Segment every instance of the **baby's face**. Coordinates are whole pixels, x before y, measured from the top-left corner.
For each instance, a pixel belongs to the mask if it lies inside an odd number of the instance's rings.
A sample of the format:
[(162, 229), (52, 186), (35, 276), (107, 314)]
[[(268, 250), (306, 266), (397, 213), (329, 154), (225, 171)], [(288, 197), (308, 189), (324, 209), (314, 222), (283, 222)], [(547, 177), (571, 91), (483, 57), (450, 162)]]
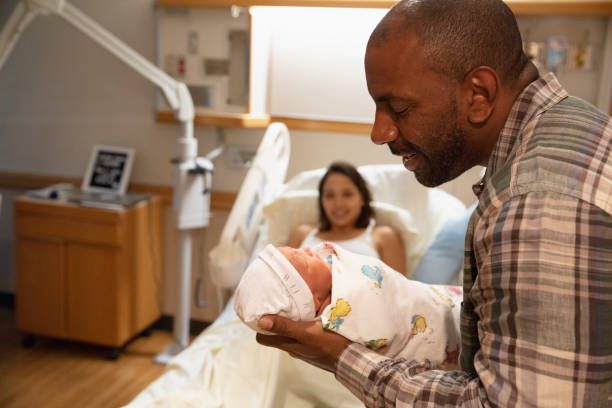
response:
[(317, 317), (321, 313), (326, 306), (331, 303), (331, 292), (332, 282), (330, 265), (322, 259), (313, 253), (311, 249), (307, 248), (297, 249), (289, 247), (278, 247), (279, 251), (285, 256), (303, 278), (309, 287), (312, 293)]

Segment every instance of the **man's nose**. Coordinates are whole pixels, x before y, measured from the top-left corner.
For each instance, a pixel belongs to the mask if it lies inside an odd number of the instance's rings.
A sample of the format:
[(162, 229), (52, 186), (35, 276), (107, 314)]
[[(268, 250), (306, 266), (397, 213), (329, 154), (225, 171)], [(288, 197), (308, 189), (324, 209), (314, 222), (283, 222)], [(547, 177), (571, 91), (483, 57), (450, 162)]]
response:
[(398, 136), (398, 130), (396, 126), (389, 116), (383, 112), (377, 111), (375, 115), (375, 120), (371, 132), (371, 139), (373, 143), (378, 144), (383, 144), (391, 142), (395, 140)]

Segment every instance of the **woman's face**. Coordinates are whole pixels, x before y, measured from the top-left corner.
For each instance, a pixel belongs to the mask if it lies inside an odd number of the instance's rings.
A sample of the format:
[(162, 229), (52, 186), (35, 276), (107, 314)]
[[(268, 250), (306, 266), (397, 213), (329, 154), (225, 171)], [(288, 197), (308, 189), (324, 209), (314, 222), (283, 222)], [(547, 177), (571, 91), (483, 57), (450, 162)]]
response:
[(322, 191), (322, 206), (330, 222), (332, 228), (340, 228), (353, 227), (361, 212), (364, 202), (360, 192), (350, 178), (343, 174), (339, 173), (330, 173), (326, 179)]

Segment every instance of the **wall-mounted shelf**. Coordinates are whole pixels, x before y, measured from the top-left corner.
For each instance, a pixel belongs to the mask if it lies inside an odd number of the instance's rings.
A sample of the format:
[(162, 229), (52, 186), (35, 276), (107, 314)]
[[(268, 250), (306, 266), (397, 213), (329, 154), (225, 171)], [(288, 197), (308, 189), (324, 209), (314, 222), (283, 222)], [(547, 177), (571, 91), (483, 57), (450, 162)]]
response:
[[(212, 113), (198, 113), (197, 110), (194, 120), (194, 124), (199, 125), (234, 128), (265, 128), (271, 121), (269, 115), (260, 115), (241, 113), (220, 113), (216, 112)], [(159, 122), (171, 123), (176, 122), (173, 111), (158, 111), (155, 116)]]
[[(283, 122), (290, 130), (300, 130), (349, 133), (369, 135), (373, 124), (322, 120), (302, 119), (286, 117), (262, 115), (242, 114), (210, 113), (196, 113), (194, 120), (194, 124), (201, 125), (231, 128), (264, 128), (273, 122)], [(168, 123), (178, 123), (171, 111), (159, 111), (156, 115), (157, 121)]]
[[(243, 7), (256, 6), (290, 6), (370, 8), (390, 8), (398, 1), (386, 0), (158, 0), (156, 5), (167, 7), (224, 7), (239, 6)], [(605, 0), (511, 0), (505, 0), (514, 13), (528, 15), (571, 15), (612, 16), (612, 1)]]

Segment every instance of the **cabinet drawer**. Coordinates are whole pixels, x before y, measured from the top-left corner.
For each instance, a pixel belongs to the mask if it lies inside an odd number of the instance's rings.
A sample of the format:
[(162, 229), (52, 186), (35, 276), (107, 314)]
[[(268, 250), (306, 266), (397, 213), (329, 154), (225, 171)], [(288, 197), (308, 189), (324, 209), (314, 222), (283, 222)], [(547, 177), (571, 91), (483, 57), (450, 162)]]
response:
[(47, 216), (40, 214), (20, 213), (15, 219), (15, 232), (18, 237), (32, 237), (38, 239), (57, 239), (69, 241), (75, 241), (115, 246), (121, 246), (125, 236), (125, 222), (110, 223), (89, 221), (85, 223), (78, 219)]

